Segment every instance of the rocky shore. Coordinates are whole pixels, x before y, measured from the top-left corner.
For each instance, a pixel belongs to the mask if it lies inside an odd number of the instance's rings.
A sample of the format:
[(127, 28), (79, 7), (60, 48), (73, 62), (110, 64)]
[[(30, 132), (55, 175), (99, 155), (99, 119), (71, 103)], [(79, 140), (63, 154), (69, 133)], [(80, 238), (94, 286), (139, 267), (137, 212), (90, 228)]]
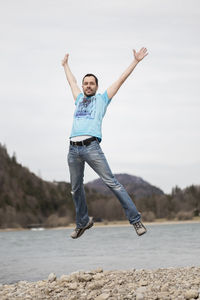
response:
[(31, 282), (21, 281), (15, 284), (7, 285), (0, 285), (0, 299), (3, 300), (38, 300), (42, 299), (59, 300), (126, 300), (171, 300), (200, 299), (200, 267), (185, 267), (183, 268), (174, 268), (151, 270), (145, 270), (113, 271), (104, 271), (100, 269), (84, 272), (82, 271), (73, 273), (70, 275), (63, 275), (58, 279), (54, 273), (49, 274), (48, 279), (36, 282)]

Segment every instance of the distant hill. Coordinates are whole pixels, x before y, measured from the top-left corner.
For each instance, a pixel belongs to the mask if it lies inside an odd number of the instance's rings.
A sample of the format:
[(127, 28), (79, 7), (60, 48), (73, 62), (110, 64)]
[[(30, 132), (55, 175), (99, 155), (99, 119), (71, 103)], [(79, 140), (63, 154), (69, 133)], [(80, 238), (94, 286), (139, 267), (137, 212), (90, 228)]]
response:
[[(164, 195), (164, 192), (160, 189), (152, 185), (141, 178), (133, 175), (125, 174), (115, 174), (115, 176), (119, 182), (123, 185), (129, 194), (133, 195), (135, 199), (150, 197), (154, 195)], [(111, 195), (112, 192), (109, 189), (100, 178), (90, 182), (85, 185), (90, 189), (92, 189), (99, 193), (106, 195)]]

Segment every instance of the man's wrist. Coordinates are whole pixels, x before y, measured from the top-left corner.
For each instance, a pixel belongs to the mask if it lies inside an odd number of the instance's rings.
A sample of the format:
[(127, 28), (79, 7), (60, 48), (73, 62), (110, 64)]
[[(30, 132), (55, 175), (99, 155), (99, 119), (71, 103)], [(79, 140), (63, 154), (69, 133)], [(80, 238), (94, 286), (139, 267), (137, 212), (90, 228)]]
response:
[(140, 62), (140, 61), (135, 58), (134, 59), (134, 63), (137, 64)]
[(63, 65), (64, 69), (66, 67), (68, 67), (68, 63), (66, 61)]

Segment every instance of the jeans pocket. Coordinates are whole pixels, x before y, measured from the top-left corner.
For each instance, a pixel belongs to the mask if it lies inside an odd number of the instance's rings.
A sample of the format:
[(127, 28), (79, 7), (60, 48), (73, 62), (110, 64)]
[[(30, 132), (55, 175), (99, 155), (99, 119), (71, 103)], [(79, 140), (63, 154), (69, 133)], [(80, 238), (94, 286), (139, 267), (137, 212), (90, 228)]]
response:
[(86, 147), (89, 151), (93, 150), (97, 150), (98, 145), (97, 141), (93, 141)]

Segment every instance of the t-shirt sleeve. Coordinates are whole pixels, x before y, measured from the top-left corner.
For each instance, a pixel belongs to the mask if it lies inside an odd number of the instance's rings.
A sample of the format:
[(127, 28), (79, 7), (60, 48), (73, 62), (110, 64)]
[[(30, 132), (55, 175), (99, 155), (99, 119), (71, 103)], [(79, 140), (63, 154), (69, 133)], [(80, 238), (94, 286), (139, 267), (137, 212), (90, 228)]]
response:
[(75, 101), (75, 105), (77, 105), (77, 104), (83, 95), (81, 92), (77, 97)]
[(111, 99), (108, 98), (107, 89), (102, 95), (103, 98), (107, 105), (110, 103)]

